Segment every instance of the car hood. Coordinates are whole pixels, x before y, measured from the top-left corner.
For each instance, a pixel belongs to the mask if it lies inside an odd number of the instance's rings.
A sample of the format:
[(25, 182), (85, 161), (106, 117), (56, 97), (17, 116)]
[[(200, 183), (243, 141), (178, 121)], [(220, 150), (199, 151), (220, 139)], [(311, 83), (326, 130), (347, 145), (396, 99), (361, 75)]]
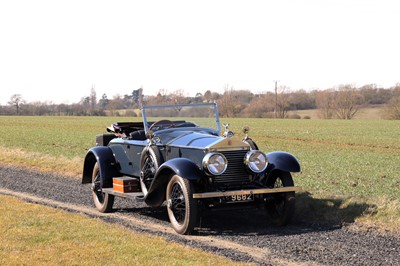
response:
[(184, 131), (180, 131), (178, 132), (171, 132), (160, 135), (163, 144), (170, 146), (189, 147), (199, 149), (207, 149), (211, 150), (224, 149), (232, 149), (236, 148), (241, 149), (245, 149), (249, 147), (249, 145), (237, 138), (227, 138), (210, 134), (206, 132)]

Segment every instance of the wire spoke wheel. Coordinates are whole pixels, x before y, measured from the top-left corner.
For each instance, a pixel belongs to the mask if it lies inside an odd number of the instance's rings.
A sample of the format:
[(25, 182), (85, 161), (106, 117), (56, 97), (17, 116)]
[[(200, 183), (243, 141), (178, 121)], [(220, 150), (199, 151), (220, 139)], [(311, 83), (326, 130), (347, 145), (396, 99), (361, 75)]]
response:
[(112, 211), (112, 209), (114, 201), (114, 196), (109, 194), (105, 193), (102, 192), (102, 186), (101, 175), (99, 169), (99, 165), (96, 161), (96, 163), (93, 169), (92, 178), (92, 195), (94, 203), (97, 209), (101, 212), (108, 212)]
[(180, 184), (179, 183), (175, 183), (172, 188), (171, 196), (170, 200), (170, 208), (176, 220), (180, 225), (184, 222), (185, 218), (186, 204), (185, 199), (183, 194), (183, 190)]
[[(270, 195), (266, 200), (266, 209), (273, 223), (280, 226), (287, 225), (291, 220), (294, 214), (295, 210), (295, 192), (287, 192), (283, 193), (275, 193)], [(273, 188), (278, 188), (290, 186), (293, 186), (293, 180), (290, 173), (282, 171), (274, 171), (269, 178), (267, 182), (267, 186)]]
[(141, 160), (141, 164), (140, 183), (143, 194), (145, 195), (147, 194), (149, 190), (156, 173), (161, 164), (161, 156), (159, 151), (157, 147), (151, 146), (146, 148), (145, 149), (142, 153)]
[(153, 179), (156, 171), (155, 165), (151, 157), (149, 155), (145, 160), (142, 170), (141, 180), (146, 188), (147, 191)]
[(101, 184), (101, 180), (99, 171), (95, 176), (95, 177), (92, 184), (92, 190), (95, 195), (93, 196), (96, 196), (99, 203), (103, 203), (104, 201), (104, 193), (102, 193)]
[(197, 224), (198, 220), (198, 210), (197, 201), (193, 199), (193, 186), (188, 180), (181, 177), (175, 174), (170, 180), (167, 186), (166, 194), (167, 206), (167, 210), (170, 221), (175, 231), (180, 234), (191, 234)]

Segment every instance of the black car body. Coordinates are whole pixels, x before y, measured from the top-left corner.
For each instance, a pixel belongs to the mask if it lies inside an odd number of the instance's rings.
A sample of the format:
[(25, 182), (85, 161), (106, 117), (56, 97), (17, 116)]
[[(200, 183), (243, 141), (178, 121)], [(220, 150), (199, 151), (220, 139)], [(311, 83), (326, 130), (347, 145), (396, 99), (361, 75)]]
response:
[[(266, 154), (258, 149), (257, 145), (248, 135), (248, 128), (244, 129), (245, 135), (243, 139), (236, 138), (226, 124), (222, 136), (217, 106), (217, 104), (205, 104), (149, 106), (142, 107), (143, 124), (138, 122), (113, 124), (108, 130), (111, 134), (96, 135), (96, 146), (90, 149), (85, 157), (82, 183), (92, 183), (93, 201), (100, 212), (112, 211), (114, 196), (142, 199), (148, 206), (159, 207), (165, 202), (171, 223), (176, 231), (181, 234), (190, 234), (196, 226), (200, 217), (201, 210), (227, 205), (239, 208), (249, 205), (262, 205), (277, 224), (286, 225), (293, 215), (295, 204), (295, 192), (301, 188), (294, 186), (290, 172), (300, 172), (299, 161), (291, 154), (284, 152), (273, 152)], [(133, 191), (121, 192), (116, 190), (116, 182), (118, 178), (137, 188)]]

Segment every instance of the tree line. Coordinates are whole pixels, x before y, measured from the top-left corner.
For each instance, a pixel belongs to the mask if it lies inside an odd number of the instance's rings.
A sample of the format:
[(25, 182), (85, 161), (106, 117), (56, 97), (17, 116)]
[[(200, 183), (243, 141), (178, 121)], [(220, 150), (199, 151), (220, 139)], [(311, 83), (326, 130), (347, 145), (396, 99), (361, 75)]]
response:
[(295, 111), (315, 109), (320, 118), (329, 119), (333, 118), (342, 119), (353, 119), (361, 108), (374, 105), (384, 106), (382, 117), (386, 119), (400, 119), (400, 82), (391, 88), (380, 88), (374, 84), (357, 87), (351, 84), (340, 85), (330, 89), (309, 91), (303, 90), (292, 91), (288, 86), (278, 86), (275, 92), (253, 93), (249, 90), (237, 90), (227, 85), (222, 93), (215, 92), (208, 90), (203, 93), (198, 93), (192, 97), (187, 96), (183, 90), (178, 90), (171, 92), (162, 89), (158, 91), (156, 95), (145, 95), (142, 88), (135, 90), (128, 94), (122, 95), (114, 95), (110, 100), (105, 93), (99, 99), (95, 89), (91, 88), (89, 96), (83, 96), (79, 102), (71, 104), (55, 104), (51, 102), (26, 102), (22, 95), (14, 94), (5, 106), (0, 106), (0, 115), (31, 115), (42, 116), (46, 115), (71, 116), (137, 116), (141, 105), (178, 104), (213, 102), (218, 102), (220, 116), (225, 117), (286, 118), (300, 118)]

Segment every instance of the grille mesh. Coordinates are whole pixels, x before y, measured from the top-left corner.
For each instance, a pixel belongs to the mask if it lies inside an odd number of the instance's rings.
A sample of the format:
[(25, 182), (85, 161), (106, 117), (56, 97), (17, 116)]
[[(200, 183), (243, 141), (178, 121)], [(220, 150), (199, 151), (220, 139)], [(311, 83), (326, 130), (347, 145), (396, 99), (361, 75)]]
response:
[(240, 150), (238, 151), (220, 151), (226, 158), (228, 162), (228, 166), (224, 174), (220, 176), (216, 176), (214, 180), (218, 186), (228, 186), (226, 187), (238, 186), (250, 183), (249, 176), (246, 170), (244, 163), (244, 158), (248, 150)]

